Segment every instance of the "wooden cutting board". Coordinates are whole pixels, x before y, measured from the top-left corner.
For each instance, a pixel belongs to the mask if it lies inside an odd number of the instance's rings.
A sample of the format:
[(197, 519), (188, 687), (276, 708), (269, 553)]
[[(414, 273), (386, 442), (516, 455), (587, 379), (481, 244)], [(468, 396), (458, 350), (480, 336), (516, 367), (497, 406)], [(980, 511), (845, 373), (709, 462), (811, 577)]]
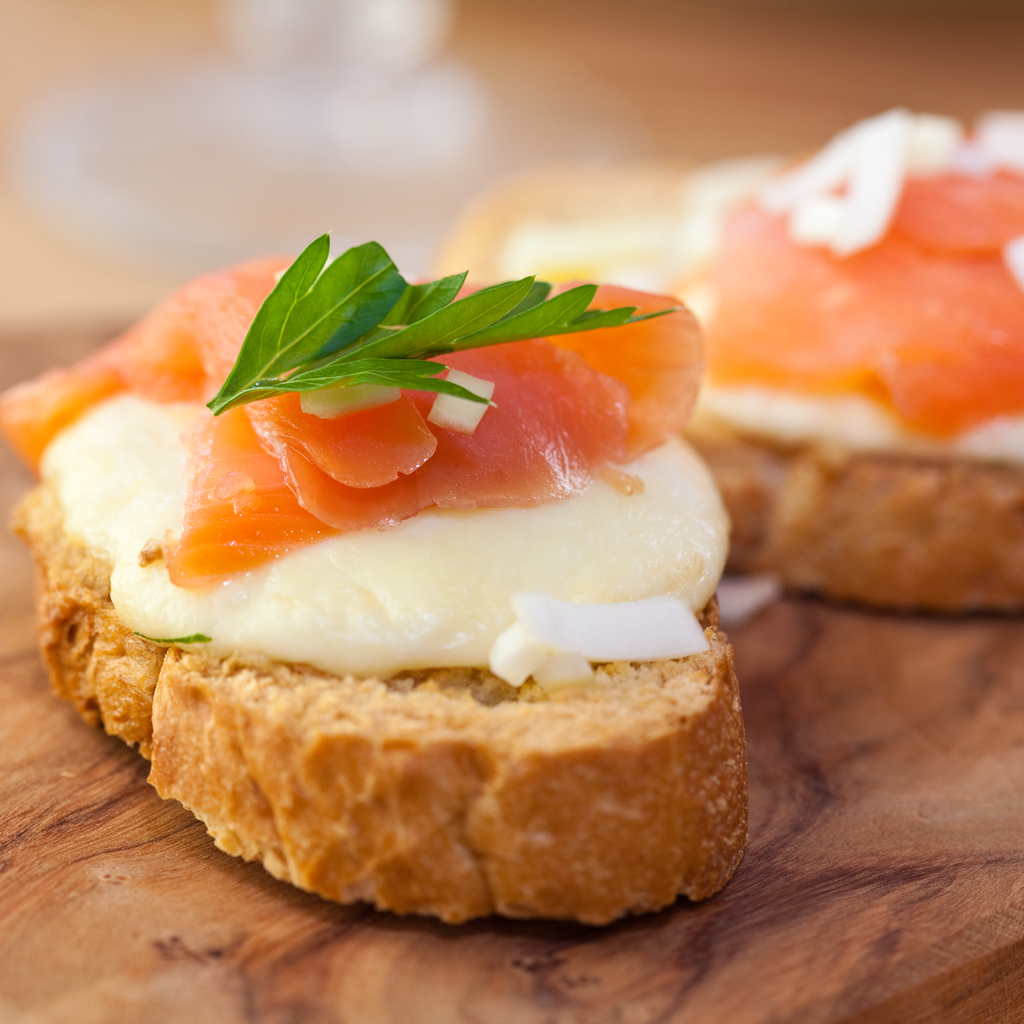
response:
[[(491, 919), (456, 927), (324, 903), (215, 850), (202, 825), (179, 805), (162, 801), (146, 783), (147, 763), (123, 745), (83, 725), (69, 708), (52, 697), (33, 647), (27, 558), (5, 537), (0, 557), (0, 1024), (180, 1024), (244, 1022), (344, 1024), (654, 1024), (659, 1021), (716, 1024), (1024, 1021), (1024, 619), (979, 618), (960, 620), (875, 615), (804, 600), (783, 600), (733, 635), (749, 739), (751, 828), (749, 849), (734, 879), (717, 898), (603, 928)], [(95, 338), (88, 333), (16, 344), (0, 339), (0, 376), (13, 378), (87, 348)], [(0, 497), (8, 501), (28, 481), (5, 453), (0, 464)]]

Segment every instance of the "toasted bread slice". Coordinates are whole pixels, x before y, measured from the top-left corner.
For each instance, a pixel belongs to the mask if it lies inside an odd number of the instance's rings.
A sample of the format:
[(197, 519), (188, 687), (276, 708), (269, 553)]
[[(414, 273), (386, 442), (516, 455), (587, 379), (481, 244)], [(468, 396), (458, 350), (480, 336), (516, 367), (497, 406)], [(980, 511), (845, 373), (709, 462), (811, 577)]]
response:
[(728, 568), (733, 572), (771, 571), (793, 589), (822, 593), (832, 598), (896, 610), (926, 610), (947, 613), (981, 610), (1016, 612), (1024, 609), (1024, 467), (949, 457), (924, 457), (896, 453), (854, 452), (812, 445), (780, 446), (761, 439), (693, 430), (688, 437), (712, 469), (734, 526)]
[(744, 733), (730, 651), (712, 604), (704, 613), (709, 652), (673, 661), (599, 667), (597, 684), (555, 701), (531, 683), (517, 692), (483, 669), (442, 669), (409, 673), (389, 680), (341, 678), (301, 665), (283, 665), (258, 657), (214, 658), (151, 643), (132, 634), (119, 622), (109, 596), (110, 566), (65, 535), (58, 497), (45, 485), (30, 493), (15, 513), (15, 528), (27, 540), (37, 566), (40, 644), (55, 689), (89, 721), (135, 745), (152, 761), (150, 780), (162, 796), (178, 799), (204, 821), (221, 850), (261, 862), (275, 876), (339, 902), (363, 901), (401, 913), (433, 914), (451, 923), (496, 912), (510, 916), (564, 918), (596, 924), (668, 905), (680, 894), (702, 900), (722, 887), (736, 868), (746, 841), (746, 766)]

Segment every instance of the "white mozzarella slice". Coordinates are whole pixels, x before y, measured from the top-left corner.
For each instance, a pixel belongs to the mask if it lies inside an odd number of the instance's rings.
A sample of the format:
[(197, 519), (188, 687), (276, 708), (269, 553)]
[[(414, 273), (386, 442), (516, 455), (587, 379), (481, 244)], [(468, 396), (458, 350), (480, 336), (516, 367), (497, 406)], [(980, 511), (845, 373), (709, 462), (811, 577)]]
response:
[[(661, 593), (678, 594), (690, 608), (703, 609), (712, 594), (726, 556), (727, 519), (709, 473), (690, 450), (676, 440), (621, 468), (644, 483), (628, 496), (599, 478), (583, 493), (525, 509), (428, 509), (390, 529), (347, 532), (298, 549), (218, 585), (190, 589), (171, 585), (164, 561), (138, 558), (150, 539), (180, 534), (189, 480), (188, 452), (183, 438), (203, 407), (157, 405), (129, 395), (116, 397), (86, 414), (48, 446), (42, 476), (58, 488), (69, 535), (101, 553), (112, 563), (111, 598), (123, 624), (147, 636), (172, 637), (201, 633), (213, 638), (204, 648), (217, 658), (236, 652), (259, 652), (274, 660), (305, 663), (338, 675), (385, 678), (397, 672), (434, 666), (486, 666), (496, 638), (515, 620), (510, 601), (515, 594), (534, 591), (585, 602), (640, 600)], [(226, 492), (245, 491), (250, 482), (243, 474), (223, 481)], [(532, 671), (557, 652), (542, 644)]]

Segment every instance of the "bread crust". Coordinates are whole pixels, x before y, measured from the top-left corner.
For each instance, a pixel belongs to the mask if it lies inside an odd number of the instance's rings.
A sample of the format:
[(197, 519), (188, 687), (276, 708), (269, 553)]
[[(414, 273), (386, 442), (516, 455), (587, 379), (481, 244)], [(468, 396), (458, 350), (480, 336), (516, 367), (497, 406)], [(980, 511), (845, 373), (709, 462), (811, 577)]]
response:
[(133, 635), (118, 621), (109, 597), (110, 567), (65, 534), (56, 493), (43, 485), (28, 495), (15, 513), (15, 528), (27, 540), (37, 566), (40, 646), (55, 689), (88, 721), (137, 746), (151, 761), (150, 781), (164, 798), (176, 798), (203, 820), (221, 850), (261, 862), (273, 875), (338, 902), (364, 901), (400, 913), (432, 914), (453, 923), (488, 914), (573, 919), (594, 924), (667, 906), (680, 894), (702, 900), (722, 888), (741, 859), (747, 830), (745, 738), (730, 649), (711, 606), (705, 616), (708, 653), (674, 661), (601, 666), (598, 685), (553, 702), (535, 685), (516, 692), (485, 670), (449, 669), (411, 673), (385, 681), (341, 678), (301, 665), (284, 665), (257, 657), (218, 658), (156, 645)]
[(791, 588), (821, 593), (831, 598), (897, 610), (1020, 612), (1024, 607), (1024, 467), (954, 458), (924, 457), (878, 452), (853, 452), (812, 445), (782, 447), (763, 439), (691, 429), (688, 438), (711, 468), (734, 526), (728, 569), (735, 572), (770, 571), (778, 574)]

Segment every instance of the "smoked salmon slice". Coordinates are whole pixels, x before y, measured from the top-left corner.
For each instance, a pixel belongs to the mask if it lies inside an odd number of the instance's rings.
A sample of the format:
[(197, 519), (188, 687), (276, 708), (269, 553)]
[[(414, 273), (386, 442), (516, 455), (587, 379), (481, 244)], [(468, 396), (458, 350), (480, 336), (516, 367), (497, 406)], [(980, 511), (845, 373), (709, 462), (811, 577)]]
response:
[[(687, 424), (693, 412), (704, 370), (702, 332), (691, 312), (683, 307), (654, 319), (620, 327), (553, 336), (548, 340), (558, 347), (579, 353), (591, 367), (626, 384), (630, 394), (628, 449), (631, 455), (637, 455), (661, 444)], [(676, 299), (612, 285), (600, 285), (591, 306), (595, 308), (636, 307), (638, 313), (650, 313), (680, 305)]]
[[(414, 475), (426, 504), (447, 508), (499, 507), (508, 506), (528, 507), (579, 492), (589, 484), (595, 467), (625, 458), (628, 426), (629, 393), (625, 384), (595, 370), (579, 355), (559, 349), (542, 340), (516, 342), (449, 355), (441, 360), (451, 367), (495, 383), (493, 399), (497, 406), (488, 409), (472, 436), (437, 428), (438, 446), (434, 456)], [(410, 393), (424, 415), (428, 414), (434, 395)]]
[[(428, 507), (457, 508), (529, 507), (583, 491), (601, 465), (616, 463), (663, 442), (688, 420), (701, 371), (700, 334), (688, 311), (620, 328), (557, 336), (557, 345), (538, 338), (438, 357), (445, 364), (495, 384), (494, 403), (471, 436), (426, 423), (435, 395), (408, 391), (397, 402), (328, 420), (303, 413), (298, 394), (286, 394), (233, 409), (216, 418), (204, 412), (190, 440), (193, 468), (181, 535), (163, 554), (172, 581), (178, 586), (205, 586), (254, 569), (298, 547), (341, 531), (391, 527)], [(72, 370), (56, 371), (6, 394), (0, 404), (0, 424), (27, 462), (34, 464), (53, 435), (98, 401), (126, 389), (158, 402), (209, 400), (232, 368), (250, 324), (287, 260), (270, 258), (202, 277), (181, 288), (110, 345)], [(595, 307), (635, 306), (645, 313), (674, 306), (675, 299), (604, 286), (594, 300)]]
[(1024, 413), (1024, 294), (998, 255), (966, 255), (962, 252), (938, 252), (893, 230), (879, 245), (841, 260), (822, 249), (794, 245), (782, 220), (752, 204), (736, 212), (728, 221), (714, 279), (719, 305), (708, 331), (709, 376), (715, 384), (755, 384), (804, 393), (861, 392), (888, 404), (909, 428), (936, 436), (953, 436), (997, 416)]
[(194, 474), (185, 508), (182, 533), (175, 546), (163, 555), (172, 584), (198, 588), (258, 567), (302, 545), (325, 538), (337, 532), (302, 507), (287, 483), (277, 458), (263, 450), (243, 408), (233, 409), (216, 418), (205, 412), (189, 439)]
[(438, 443), (417, 407), (405, 396), (389, 404), (348, 414), (334, 419), (324, 419), (302, 412), (298, 393), (289, 393), (244, 406), (255, 429), (267, 449), (282, 457), (284, 447), (289, 446), (337, 482), (356, 488), (378, 488), (414, 471), (434, 455)]
[(78, 419), (87, 409), (124, 389), (124, 382), (117, 370), (92, 357), (72, 369), (52, 369), (31, 380), (14, 386), (0, 395), (0, 430), (16, 453), (31, 470), (37, 473), (41, 454), (58, 432)]
[[(474, 434), (466, 435), (436, 428), (435, 453), (417, 469), (377, 486), (346, 486), (310, 459), (307, 446), (280, 428), (282, 399), (265, 400), (204, 420), (191, 445), (197, 469), (187, 503), (183, 535), (168, 562), (172, 582), (182, 587), (204, 586), (257, 567), (299, 545), (339, 531), (391, 527), (432, 505), (449, 508), (528, 507), (579, 492), (591, 481), (593, 468), (625, 457), (629, 398), (626, 385), (593, 370), (581, 357), (538, 340), (514, 343), (447, 356), (445, 362), (470, 374), (494, 381), (497, 406), (489, 409)], [(435, 396), (416, 392), (402, 399), (418, 417), (427, 415)], [(256, 435), (265, 430), (273, 439), (273, 455), (267, 453)], [(322, 422), (341, 431), (356, 414)], [(284, 418), (294, 423), (295, 408)]]
[(49, 371), (36, 379), (13, 387), (0, 395), (0, 430), (28, 467), (37, 473), (39, 457), (57, 432), (74, 421), (90, 407), (121, 390), (129, 390), (154, 401), (205, 401), (212, 397), (231, 368), (254, 315), (275, 284), (274, 273), (289, 264), (286, 258), (270, 258), (251, 261), (229, 270), (199, 277), (168, 297), (128, 331), (71, 369)]
[(892, 226), (893, 232), (928, 249), (964, 255), (984, 255), (997, 256), (1008, 241), (1024, 234), (1024, 177), (1002, 173), (989, 176), (975, 176), (959, 174), (944, 174), (933, 177), (908, 178)]

